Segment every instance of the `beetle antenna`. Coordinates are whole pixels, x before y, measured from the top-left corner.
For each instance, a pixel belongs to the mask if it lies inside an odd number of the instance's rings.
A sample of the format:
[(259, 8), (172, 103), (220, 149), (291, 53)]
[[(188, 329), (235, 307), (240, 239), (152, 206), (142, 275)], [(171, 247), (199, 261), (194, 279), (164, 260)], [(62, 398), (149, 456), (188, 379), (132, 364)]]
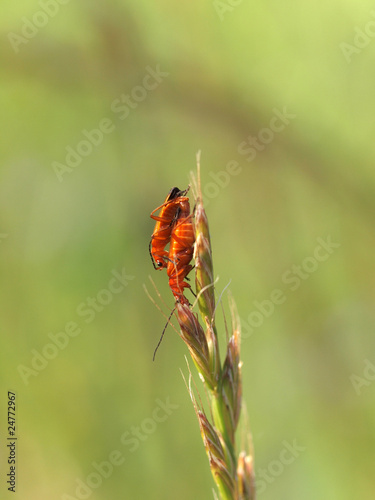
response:
[(166, 324), (164, 328), (159, 341), (154, 351), (153, 358), (153, 362), (155, 359), (156, 353), (161, 343), (165, 332), (167, 327), (170, 322), (172, 316), (176, 308), (176, 305), (175, 305), (171, 312)]

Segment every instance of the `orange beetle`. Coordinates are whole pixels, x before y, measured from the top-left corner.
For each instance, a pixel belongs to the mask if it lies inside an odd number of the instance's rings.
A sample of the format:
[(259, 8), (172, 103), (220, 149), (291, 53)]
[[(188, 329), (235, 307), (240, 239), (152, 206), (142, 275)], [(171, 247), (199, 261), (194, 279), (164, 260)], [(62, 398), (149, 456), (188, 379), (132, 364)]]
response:
[[(179, 201), (187, 192), (189, 188), (184, 191), (180, 191), (176, 186), (170, 190), (164, 203), (155, 209), (149, 216), (156, 221), (155, 227), (150, 241), (149, 248), (151, 259), (155, 269), (162, 269), (167, 267), (168, 253), (165, 249), (169, 242), (170, 242), (173, 224), (175, 223), (179, 206)], [(160, 209), (160, 213), (158, 216), (154, 215)]]
[(169, 253), (168, 258), (167, 272), (169, 279), (169, 285), (176, 300), (183, 304), (190, 304), (183, 293), (185, 288), (192, 288), (185, 280), (187, 276), (193, 267), (190, 263), (193, 256), (195, 237), (194, 232), (194, 228), (192, 220), (193, 214), (190, 214), (190, 205), (187, 197), (179, 197), (178, 204), (177, 220), (172, 229)]

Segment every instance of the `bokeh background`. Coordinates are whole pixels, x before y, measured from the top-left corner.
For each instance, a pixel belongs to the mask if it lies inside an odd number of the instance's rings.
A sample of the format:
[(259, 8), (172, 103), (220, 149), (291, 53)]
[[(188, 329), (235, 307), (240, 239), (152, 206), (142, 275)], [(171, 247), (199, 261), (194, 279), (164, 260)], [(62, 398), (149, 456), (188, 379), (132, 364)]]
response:
[[(374, 229), (375, 215), (374, 132), (375, 22), (373, 1), (333, 0), (317, 3), (268, 0), (261, 2), (165, 2), (125, 1), (48, 3), (21, 0), (4, 4), (1, 19), (1, 181), (0, 185), (1, 319), (1, 454), (5, 471), (6, 390), (17, 391), (18, 483), (16, 498), (31, 500), (78, 499), (211, 499), (213, 484), (194, 413), (179, 369), (186, 373), (185, 346), (170, 327), (154, 364), (151, 356), (166, 321), (143, 292), (151, 273), (168, 308), (174, 304), (165, 275), (154, 272), (147, 249), (153, 225), (149, 215), (173, 186), (186, 187), (197, 150), (202, 150), (202, 178), (211, 230), (218, 295), (229, 284), (243, 322), (258, 321), (258, 326), (245, 330), (242, 344), (244, 394), (255, 447), (255, 466), (259, 479), (259, 499), (374, 499), (375, 395)], [(56, 173), (66, 161), (67, 147), (75, 148), (85, 137), (83, 131), (97, 129), (105, 118), (111, 129), (75, 167)], [(73, 321), (80, 332), (62, 349), (46, 351), (54, 358), (32, 367), (33, 357)], [(279, 288), (286, 300), (260, 319), (254, 301), (266, 301)], [(337, 243), (325, 261), (313, 263), (319, 238)], [(280, 131), (267, 133), (277, 109), (293, 115)], [(149, 68), (163, 72), (154, 90), (141, 90)], [(115, 271), (126, 276), (122, 291), (112, 295), (106, 291)], [(286, 443), (299, 445), (294, 459), (282, 464)], [(88, 299), (98, 296), (107, 304), (88, 314)], [(250, 135), (258, 139), (256, 155), (243, 152)], [(300, 264), (310, 270), (291, 284), (287, 282)], [(111, 472), (102, 465), (116, 450), (118, 463)], [(1, 474), (2, 499), (10, 497)], [(95, 463), (104, 467), (100, 481), (95, 474)], [(167, 413), (157, 409), (161, 402), (172, 404)], [(126, 113), (122, 100), (134, 95)], [(221, 174), (235, 164), (237, 174)], [(152, 290), (157, 303), (168, 310)], [(166, 419), (156, 423), (155, 414)]]

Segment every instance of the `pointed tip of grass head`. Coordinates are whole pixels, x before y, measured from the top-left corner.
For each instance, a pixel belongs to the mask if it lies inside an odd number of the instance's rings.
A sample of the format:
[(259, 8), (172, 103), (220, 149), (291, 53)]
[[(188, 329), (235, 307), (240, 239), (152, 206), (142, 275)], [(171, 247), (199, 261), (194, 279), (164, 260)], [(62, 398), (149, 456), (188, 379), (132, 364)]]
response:
[(198, 297), (198, 304), (203, 321), (207, 316), (212, 323), (214, 322), (215, 303), (214, 288), (214, 277), (210, 234), (207, 215), (205, 211), (202, 196), (200, 190), (198, 190), (195, 211), (195, 250), (194, 254), (196, 270), (196, 289)]
[(204, 207), (200, 184), (199, 168), (198, 172), (197, 181), (194, 176), (192, 181), (196, 198), (195, 215), (195, 220), (194, 224), (195, 230), (195, 248), (194, 252), (195, 266), (195, 275), (197, 299), (199, 310), (205, 326), (207, 340), (208, 344), (210, 361), (210, 371), (215, 374), (215, 385), (216, 387), (221, 369), (220, 362), (219, 348), (215, 324), (215, 312), (216, 308), (215, 301), (214, 278), (212, 254), (210, 235), (208, 220)]

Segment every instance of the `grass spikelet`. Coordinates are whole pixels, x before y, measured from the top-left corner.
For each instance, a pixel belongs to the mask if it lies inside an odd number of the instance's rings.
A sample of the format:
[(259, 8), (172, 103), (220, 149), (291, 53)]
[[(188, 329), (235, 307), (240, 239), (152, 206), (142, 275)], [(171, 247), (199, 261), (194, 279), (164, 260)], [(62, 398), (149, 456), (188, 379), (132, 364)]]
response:
[(247, 455), (245, 451), (242, 451), (239, 456), (237, 471), (239, 488), (238, 489), (238, 500), (255, 500), (256, 496), (255, 489), (255, 478), (253, 464), (253, 458), (251, 455)]
[(197, 315), (191, 311), (188, 305), (178, 303), (177, 306), (178, 320), (181, 330), (180, 335), (186, 344), (188, 348), (193, 361), (202, 379), (207, 385), (212, 390), (215, 385), (214, 374), (211, 369), (209, 357), (209, 352), (208, 345), (205, 333), (202, 327), (198, 321)]

